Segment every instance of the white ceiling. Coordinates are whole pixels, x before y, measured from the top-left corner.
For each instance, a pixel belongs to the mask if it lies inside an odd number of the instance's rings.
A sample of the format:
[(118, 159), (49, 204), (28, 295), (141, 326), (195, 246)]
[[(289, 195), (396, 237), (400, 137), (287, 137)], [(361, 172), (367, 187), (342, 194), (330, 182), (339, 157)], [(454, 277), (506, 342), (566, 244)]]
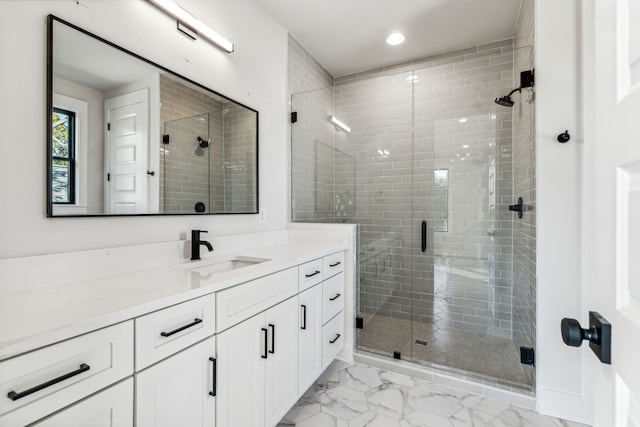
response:
[[(287, 30), (335, 77), (403, 62), (432, 55), (513, 37), (521, 0), (253, 0), (264, 8)], [(406, 41), (400, 46), (388, 46), (385, 41), (388, 35), (396, 30), (406, 35)]]

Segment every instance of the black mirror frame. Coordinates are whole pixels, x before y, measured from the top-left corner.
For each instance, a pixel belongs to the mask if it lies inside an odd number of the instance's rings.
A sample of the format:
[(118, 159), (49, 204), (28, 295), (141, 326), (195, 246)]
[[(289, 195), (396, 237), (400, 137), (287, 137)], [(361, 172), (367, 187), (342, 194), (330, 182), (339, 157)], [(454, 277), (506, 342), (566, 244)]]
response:
[[(46, 218), (116, 217), (137, 216), (174, 216), (197, 215), (237, 215), (258, 214), (259, 208), (259, 112), (252, 108), (177, 73), (124, 48), (98, 36), (82, 28), (68, 22), (50, 13), (47, 17), (47, 45), (46, 108), (46, 209)], [(155, 67), (164, 72), (180, 78), (192, 85), (239, 105), (256, 114), (256, 141), (255, 150), (256, 154), (255, 177), (256, 181), (255, 188), (255, 211), (245, 212), (219, 213), (146, 213), (124, 214), (110, 214), (106, 213), (98, 214), (70, 215), (53, 216), (52, 173), (52, 148), (53, 140), (52, 136), (53, 94), (53, 32), (54, 22), (58, 22), (93, 38), (133, 57)]]

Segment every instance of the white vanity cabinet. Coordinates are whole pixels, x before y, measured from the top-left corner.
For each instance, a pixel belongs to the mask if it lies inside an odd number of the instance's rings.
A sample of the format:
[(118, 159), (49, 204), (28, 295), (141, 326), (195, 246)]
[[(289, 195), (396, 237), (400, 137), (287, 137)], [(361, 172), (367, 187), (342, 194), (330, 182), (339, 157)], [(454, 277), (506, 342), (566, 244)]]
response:
[(323, 321), (323, 289), (322, 284), (318, 284), (299, 294), (300, 322), (299, 331), (299, 351), (298, 355), (299, 367), (299, 382), (298, 389), (299, 395), (302, 395), (313, 383), (323, 371), (322, 359)]
[(243, 282), (209, 283), (212, 287), (187, 301), (179, 293), (165, 304), (151, 298), (148, 310), (142, 306), (124, 314), (113, 313), (113, 324), (45, 346), (31, 348), (0, 361), (0, 427), (32, 425), (42, 427), (274, 427), (336, 356), (344, 342), (344, 252), (340, 251), (302, 263), (287, 259), (279, 271), (277, 264), (263, 276)]
[(295, 296), (238, 324), (217, 335), (218, 373), (217, 426), (274, 427), (298, 399), (298, 380), (297, 376), (298, 350), (298, 320), (297, 300)]
[(211, 427), (215, 426), (216, 384), (216, 345), (215, 337), (211, 337), (176, 354), (136, 375), (136, 427), (172, 427), (179, 426), (202, 427)]

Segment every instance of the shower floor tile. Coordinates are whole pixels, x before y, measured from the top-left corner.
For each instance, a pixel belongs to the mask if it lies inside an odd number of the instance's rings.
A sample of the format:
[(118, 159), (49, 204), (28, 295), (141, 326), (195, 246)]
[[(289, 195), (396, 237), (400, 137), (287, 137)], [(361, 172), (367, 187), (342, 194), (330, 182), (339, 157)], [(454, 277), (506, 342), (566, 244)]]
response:
[(481, 335), (466, 331), (448, 328), (442, 328), (430, 323), (423, 323), (375, 314), (364, 314), (364, 329), (359, 331), (358, 349), (391, 356), (396, 351), (400, 351), (403, 359), (436, 364), (486, 376), (500, 380), (526, 385), (531, 385), (525, 369), (531, 369), (520, 364), (520, 354), (513, 341), (509, 339), (491, 336)]
[(541, 415), (532, 410), (520, 408), (508, 403), (436, 384), (416, 378), (360, 364), (351, 364), (335, 361), (310, 388), (277, 426), (318, 427), (460, 427), (487, 426), (514, 427), (586, 427), (586, 425)]

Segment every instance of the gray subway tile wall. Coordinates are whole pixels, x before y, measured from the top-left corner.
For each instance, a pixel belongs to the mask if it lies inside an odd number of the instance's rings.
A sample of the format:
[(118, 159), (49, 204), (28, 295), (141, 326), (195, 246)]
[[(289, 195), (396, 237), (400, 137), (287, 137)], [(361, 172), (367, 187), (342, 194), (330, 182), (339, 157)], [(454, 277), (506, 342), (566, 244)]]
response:
[[(195, 203), (200, 202), (205, 203), (208, 212), (223, 206), (224, 196), (222, 192), (212, 192), (212, 197), (209, 201), (209, 152), (218, 147), (222, 140), (222, 122), (218, 119), (209, 120), (209, 112), (216, 116), (222, 108), (221, 103), (202, 93), (186, 86), (165, 74), (160, 74), (160, 100), (161, 134), (172, 133), (169, 145), (161, 144), (160, 163), (160, 207), (162, 213), (195, 213)], [(215, 159), (212, 168), (214, 181), (222, 182), (222, 164)], [(212, 145), (210, 149), (199, 149), (197, 138), (199, 136), (205, 139), (211, 138)]]
[[(161, 134), (170, 134), (170, 141), (168, 145), (161, 144), (161, 162), (160, 198), (162, 213), (195, 213), (195, 203), (200, 202), (205, 204), (207, 213), (255, 212), (255, 183), (254, 174), (257, 162), (255, 146), (256, 136), (256, 114), (232, 102), (224, 102), (176, 81), (167, 75), (160, 75)], [(209, 148), (199, 147), (198, 136), (210, 142)], [(170, 93), (183, 95), (178, 97), (169, 97)]]
[[(433, 323), (437, 325), (508, 338), (512, 338), (511, 295), (511, 271), (512, 241), (510, 217), (503, 211), (512, 198), (511, 111), (500, 111), (493, 103), (494, 98), (513, 84), (513, 50), (512, 39), (437, 56), (428, 68), (423, 60), (403, 65), (407, 71), (399, 73), (400, 67), (390, 67), (336, 79), (335, 92), (336, 114), (348, 121), (353, 130), (344, 146), (337, 142), (336, 147), (357, 159), (356, 213), (346, 221), (361, 223), (361, 268), (360, 311)], [(446, 170), (449, 174), (447, 232), (438, 232), (429, 227), (429, 249), (423, 254), (418, 249), (420, 242), (417, 233), (422, 219), (433, 220), (441, 205), (433, 177), (435, 170)], [(490, 186), (489, 167), (492, 161), (495, 165), (492, 187), (500, 210), (490, 212), (489, 193)], [(491, 283), (486, 279), (491, 268), (494, 272)], [(488, 259), (492, 248), (495, 252), (494, 259)], [(494, 237), (486, 235), (491, 227)]]

